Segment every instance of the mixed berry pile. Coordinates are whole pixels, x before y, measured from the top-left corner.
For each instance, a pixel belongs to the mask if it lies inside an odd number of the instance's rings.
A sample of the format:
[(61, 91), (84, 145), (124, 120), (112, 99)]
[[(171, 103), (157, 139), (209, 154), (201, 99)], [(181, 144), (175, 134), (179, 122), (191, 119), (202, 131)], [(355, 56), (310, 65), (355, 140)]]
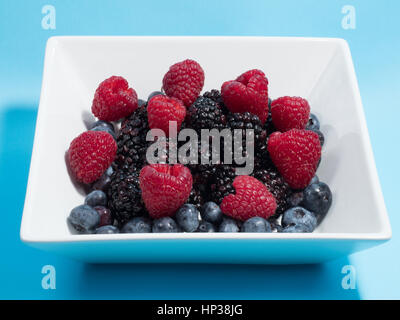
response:
[[(201, 94), (204, 83), (204, 71), (196, 61), (186, 60), (172, 65), (162, 80), (162, 91), (155, 91), (145, 100), (138, 99), (135, 91), (123, 77), (113, 76), (103, 81), (96, 90), (92, 106), (92, 114), (99, 119), (71, 142), (68, 152), (68, 165), (74, 179), (91, 188), (83, 204), (72, 209), (67, 221), (78, 233), (91, 234), (174, 232), (312, 232), (326, 215), (332, 203), (332, 195), (328, 185), (320, 181), (315, 174), (320, 162), (324, 136), (320, 130), (319, 120), (310, 111), (310, 106), (305, 98), (284, 96), (271, 101), (268, 90), (268, 79), (261, 70), (250, 70), (229, 81), (223, 83), (220, 90), (215, 89)], [(157, 163), (148, 164), (145, 153), (152, 142), (146, 141), (146, 136), (150, 129), (161, 129), (166, 133), (165, 150), (185, 144), (169, 135), (169, 121), (175, 121), (178, 131), (188, 127), (200, 134), (202, 129), (235, 130), (250, 131), (254, 137), (254, 169), (250, 175), (236, 175), (237, 163), (224, 163), (224, 159), (215, 164), (169, 164), (169, 153)], [(199, 147), (197, 152), (199, 157), (210, 156), (210, 149)], [(245, 133), (239, 149), (246, 155)]]

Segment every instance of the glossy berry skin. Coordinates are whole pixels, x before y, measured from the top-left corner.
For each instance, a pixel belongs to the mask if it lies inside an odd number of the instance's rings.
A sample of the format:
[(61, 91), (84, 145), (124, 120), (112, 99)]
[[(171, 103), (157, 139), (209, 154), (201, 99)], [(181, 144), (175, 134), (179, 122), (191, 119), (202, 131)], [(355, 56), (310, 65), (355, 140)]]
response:
[(271, 104), (271, 115), (273, 124), (277, 130), (283, 132), (287, 131), (291, 129), (304, 129), (308, 121), (310, 112), (310, 107), (307, 101), (300, 97), (290, 97), (286, 96), (273, 100)]
[(288, 197), (288, 201), (289, 207), (293, 207), (300, 206), (303, 200), (304, 196), (303, 191), (296, 191), (298, 192), (294, 192)]
[(282, 226), (284, 227), (292, 225), (303, 224), (307, 226), (311, 231), (309, 232), (311, 232), (316, 228), (317, 224), (317, 219), (314, 213), (305, 209), (305, 208), (298, 206), (299, 207), (294, 207), (289, 209), (285, 211), (282, 217)]
[(95, 190), (98, 190), (107, 191), (110, 185), (111, 181), (111, 175), (113, 174), (114, 170), (111, 165), (102, 175), (99, 179), (92, 184), (92, 188)]
[(218, 229), (219, 232), (239, 232), (239, 227), (237, 223), (234, 219), (224, 217)]
[(115, 157), (117, 149), (117, 144), (111, 135), (105, 132), (99, 131), (86, 131), (74, 139), (71, 143), (68, 152), (68, 161), (71, 171), (77, 180), (86, 184), (92, 183), (100, 178), (104, 172), (112, 163)]
[(123, 233), (150, 233), (152, 230), (152, 225), (151, 220), (145, 217), (135, 217), (127, 222), (122, 228), (121, 231)]
[(96, 90), (92, 105), (92, 113), (101, 120), (108, 121), (115, 121), (128, 116), (136, 110), (138, 106), (137, 95), (134, 89), (130, 88), (127, 81), (123, 77), (113, 76), (101, 82)]
[(280, 232), (285, 233), (311, 233), (313, 230), (307, 225), (300, 223), (299, 224), (291, 225), (289, 225), (283, 228)]
[(172, 216), (187, 200), (190, 194), (192, 187), (192, 176), (188, 168), (180, 164), (176, 164), (172, 166), (165, 164), (153, 164), (145, 166), (141, 169), (139, 178), (143, 201), (151, 217), (155, 219), (167, 216)]
[(316, 175), (311, 179), (310, 184), (317, 183), (319, 182), (319, 177)]
[(317, 117), (312, 113), (311, 112), (308, 121), (306, 125), (306, 129), (309, 130), (319, 130), (320, 128), (320, 123)]
[(202, 219), (209, 222), (214, 224), (218, 224), (222, 221), (223, 215), (223, 214), (220, 208), (216, 203), (212, 202), (207, 202), (202, 206), (201, 211), (201, 215)]
[(292, 189), (303, 189), (308, 185), (315, 174), (321, 155), (321, 146), (319, 140), (318, 135), (312, 131), (296, 129), (292, 129), (284, 133), (276, 132), (272, 133), (269, 138), (267, 144), (267, 148), (270, 156), (274, 164), (284, 179)]
[(147, 102), (148, 102), (154, 97), (160, 95), (164, 95), (164, 93), (160, 91), (155, 91), (151, 93), (148, 97)]
[(243, 232), (251, 232), (255, 233), (260, 232), (270, 232), (272, 231), (271, 226), (269, 222), (263, 218), (259, 217), (252, 217), (244, 222), (241, 228), (242, 233)]
[(261, 70), (254, 69), (246, 72), (241, 75), (235, 80), (224, 82), (221, 88), (221, 96), (226, 107), (233, 113), (240, 113), (249, 112), (258, 116), (262, 124), (264, 124), (268, 116), (268, 80), (265, 75)]
[(106, 225), (104, 226), (98, 227), (95, 231), (96, 234), (115, 234), (119, 233), (119, 229), (116, 227), (112, 225)]
[(167, 96), (173, 97), (179, 99), (188, 108), (198, 97), (204, 85), (204, 72), (198, 62), (188, 59), (183, 61), (176, 63), (169, 68), (168, 72), (164, 75), (163, 82), (163, 90)]
[(76, 231), (83, 234), (88, 233), (93, 233), (94, 229), (99, 225), (100, 220), (100, 216), (96, 210), (91, 207), (87, 205), (81, 205), (72, 209), (72, 210), (67, 220)]
[(329, 187), (326, 183), (322, 182), (311, 184), (304, 190), (304, 198), (302, 204), (303, 207), (315, 213), (319, 222), (323, 219), (326, 214), (331, 206), (332, 202), (332, 193)]
[(138, 108), (142, 107), (142, 106), (146, 105), (147, 101), (140, 99), (138, 99)]
[(153, 221), (152, 230), (153, 233), (173, 233), (178, 232), (180, 231), (177, 224), (176, 223), (172, 218), (168, 217), (162, 217), (164, 218), (157, 219)]
[(211, 223), (206, 221), (201, 221), (197, 230), (197, 232), (207, 233), (216, 232), (217, 232), (217, 228)]
[[(113, 132), (115, 132), (115, 130), (114, 125), (110, 122), (99, 120), (95, 122), (89, 127), (89, 130), (91, 130), (95, 128), (106, 128)], [(101, 131), (100, 129), (99, 131)]]
[(184, 105), (177, 99), (161, 95), (157, 95), (150, 100), (147, 106), (147, 113), (148, 121), (150, 129), (159, 129), (164, 131), (165, 136), (169, 137), (170, 121), (175, 121), (177, 126), (177, 131), (179, 131), (184, 120), (186, 116), (186, 109)]
[(103, 206), (95, 206), (94, 209), (99, 213), (100, 217), (100, 221), (98, 227), (104, 226), (107, 225), (111, 225), (113, 224), (113, 220), (110, 209), (107, 208)]
[(193, 204), (184, 204), (177, 212), (175, 216), (177, 222), (180, 227), (186, 232), (195, 232), (199, 225), (199, 212)]
[(103, 191), (99, 190), (95, 190), (91, 192), (85, 197), (85, 199), (84, 203), (92, 207), (99, 206), (106, 206), (107, 204), (107, 197), (105, 193)]
[(277, 204), (275, 198), (264, 184), (255, 178), (248, 176), (242, 175), (236, 177), (232, 184), (235, 190), (235, 194), (230, 194), (224, 197), (220, 206), (223, 213), (236, 219), (243, 221), (255, 216), (259, 216), (265, 218), (272, 216), (276, 212)]

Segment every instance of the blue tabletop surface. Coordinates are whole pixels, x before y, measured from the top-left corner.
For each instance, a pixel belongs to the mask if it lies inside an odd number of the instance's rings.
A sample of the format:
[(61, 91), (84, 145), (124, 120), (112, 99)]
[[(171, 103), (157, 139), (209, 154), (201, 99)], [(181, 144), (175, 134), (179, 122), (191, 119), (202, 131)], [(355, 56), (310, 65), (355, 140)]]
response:
[[(0, 247), (2, 254), (0, 262), (0, 299), (262, 299), (400, 299), (400, 293), (400, 214), (398, 181), (400, 181), (398, 165), (400, 136), (398, 126), (400, 114), (400, 60), (399, 21), (400, 3), (394, 0), (372, 1), (335, 0), (271, 1), (201, 1), (173, 0), (163, 1), (53, 0), (38, 1), (28, 0), (0, 0), (0, 204)], [(44, 53), (46, 40), (53, 35), (239, 35), (341, 37), (348, 41), (352, 52), (378, 171), (393, 231), (393, 239), (384, 245), (325, 264), (297, 266), (177, 265), (88, 265), (30, 248), (20, 242), (19, 233), (40, 93)], [(41, 269), (46, 265), (53, 265), (56, 271), (56, 289), (43, 290)], [(356, 273), (356, 287), (344, 290), (342, 268), (350, 264)], [(56, 29), (43, 29), (42, 20), (46, 15), (45, 5), (52, 5), (56, 13)], [(355, 9), (355, 29), (343, 27), (352, 26), (352, 9)], [(357, 181), (350, 181), (354, 186), (357, 193)]]

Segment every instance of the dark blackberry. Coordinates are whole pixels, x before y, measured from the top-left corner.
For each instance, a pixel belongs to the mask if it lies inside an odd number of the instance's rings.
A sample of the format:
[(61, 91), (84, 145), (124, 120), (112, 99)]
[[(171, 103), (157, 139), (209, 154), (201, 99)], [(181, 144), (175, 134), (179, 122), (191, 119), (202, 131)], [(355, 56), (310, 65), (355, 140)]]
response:
[(130, 173), (122, 170), (119, 170), (112, 173), (110, 186), (108, 190), (108, 204), (114, 218), (122, 225), (132, 218), (141, 215), (145, 212), (145, 208), (141, 198), (141, 192), (139, 184), (139, 171)]
[(199, 190), (195, 184), (194, 184), (188, 199), (186, 203), (192, 204), (197, 208), (195, 209), (200, 210), (202, 205), (204, 204), (204, 200), (200, 190)]
[(131, 115), (123, 121), (117, 139), (117, 144), (118, 148), (115, 163), (118, 169), (128, 172), (135, 172), (141, 169), (145, 163), (145, 159), (148, 142), (146, 142), (146, 136), (149, 129), (147, 118), (146, 105), (140, 107)]
[(202, 129), (216, 129), (221, 130), (225, 128), (226, 120), (225, 116), (222, 111), (218, 104), (214, 101), (212, 99), (200, 96), (193, 104), (189, 107), (187, 117), (187, 126), (195, 130), (199, 135)]
[(225, 107), (220, 91), (216, 89), (212, 89), (211, 91), (208, 91), (203, 94), (203, 97), (209, 98), (210, 99), (217, 103), (223, 110)]
[(276, 218), (280, 216), (283, 212), (287, 210), (290, 206), (288, 200), (289, 197), (292, 193), (292, 191), (288, 184), (285, 182), (283, 178), (274, 167), (269, 167), (271, 168), (261, 169), (255, 170), (254, 177), (262, 182), (266, 185), (268, 189), (274, 196), (277, 202), (277, 208), (275, 213), (271, 218)]
[(236, 177), (235, 170), (234, 166), (230, 165), (221, 164), (216, 166), (215, 172), (211, 179), (209, 186), (209, 199), (206, 201), (212, 201), (220, 205), (224, 197), (230, 194), (236, 193), (233, 185), (233, 181)]
[(263, 162), (264, 154), (266, 150), (266, 132), (263, 128), (261, 122), (257, 116), (247, 112), (243, 113), (239, 113), (229, 114), (227, 117), (227, 124), (232, 130), (237, 129), (242, 129), (242, 141), (237, 145), (233, 148), (242, 148), (243, 152), (243, 156), (246, 156), (246, 129), (250, 129), (253, 130), (254, 142), (253, 149), (254, 147), (254, 158), (256, 167), (257, 164)]

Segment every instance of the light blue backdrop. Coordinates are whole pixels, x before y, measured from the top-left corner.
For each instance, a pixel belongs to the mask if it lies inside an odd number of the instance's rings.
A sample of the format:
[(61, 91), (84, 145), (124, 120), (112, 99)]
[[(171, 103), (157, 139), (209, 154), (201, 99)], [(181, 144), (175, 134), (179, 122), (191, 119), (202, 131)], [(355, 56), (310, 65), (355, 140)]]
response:
[[(2, 254), (0, 262), (0, 299), (83, 299), (87, 298), (198, 299), (267, 299), (280, 298), (317, 299), (400, 298), (400, 238), (399, 174), (398, 165), (399, 153), (400, 83), (399, 76), (400, 58), (399, 23), (400, 2), (393, 0), (378, 1), (330, 0), (276, 1), (201, 1), (175, 0), (152, 2), (147, 1), (51, 0), (42, 1), (22, 0), (0, 0), (0, 226), (0, 247)], [(348, 41), (352, 52), (379, 174), (393, 230), (393, 239), (385, 245), (326, 264), (305, 266), (146, 265), (86, 265), (32, 249), (19, 242), (19, 231), (41, 84), (44, 51), (46, 40), (52, 35), (243, 35), (341, 37)], [(44, 290), (41, 286), (41, 268), (47, 264), (54, 265), (57, 272), (56, 290)], [(355, 290), (343, 290), (341, 267), (352, 264), (357, 272), (357, 286)], [(56, 10), (56, 30), (42, 30), (42, 7), (47, 4), (53, 5)], [(341, 27), (343, 5), (353, 5), (356, 10), (356, 28), (346, 30)], [(357, 193), (357, 181), (349, 181), (354, 187)]]

